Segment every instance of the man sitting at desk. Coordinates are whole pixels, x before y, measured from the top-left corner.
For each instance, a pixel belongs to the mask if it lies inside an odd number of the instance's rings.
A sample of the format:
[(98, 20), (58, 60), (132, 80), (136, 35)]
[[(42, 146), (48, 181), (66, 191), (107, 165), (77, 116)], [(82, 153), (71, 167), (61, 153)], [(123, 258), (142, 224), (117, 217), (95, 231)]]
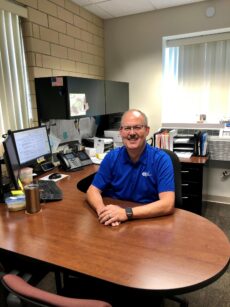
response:
[[(150, 131), (146, 115), (138, 109), (131, 109), (124, 113), (121, 120), (120, 133), (124, 146), (115, 149), (111, 151), (105, 156), (95, 177), (87, 192), (87, 199), (90, 205), (94, 208), (98, 215), (99, 222), (108, 225), (116, 226), (125, 221), (133, 218), (138, 219), (143, 218), (147, 218), (172, 214), (174, 211), (175, 191), (173, 166), (170, 157), (163, 151), (157, 148), (152, 147), (146, 142), (146, 138)], [(104, 205), (102, 195), (108, 197), (140, 203), (140, 205), (132, 208), (123, 208), (114, 204)]]

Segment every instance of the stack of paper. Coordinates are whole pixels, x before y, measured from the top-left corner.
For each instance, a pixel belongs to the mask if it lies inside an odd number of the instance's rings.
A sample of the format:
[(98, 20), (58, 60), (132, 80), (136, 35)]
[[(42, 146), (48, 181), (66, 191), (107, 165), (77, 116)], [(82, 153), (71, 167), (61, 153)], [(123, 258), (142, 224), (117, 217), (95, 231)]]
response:
[(175, 151), (176, 155), (180, 158), (189, 158), (193, 155), (192, 154), (191, 152), (179, 152)]

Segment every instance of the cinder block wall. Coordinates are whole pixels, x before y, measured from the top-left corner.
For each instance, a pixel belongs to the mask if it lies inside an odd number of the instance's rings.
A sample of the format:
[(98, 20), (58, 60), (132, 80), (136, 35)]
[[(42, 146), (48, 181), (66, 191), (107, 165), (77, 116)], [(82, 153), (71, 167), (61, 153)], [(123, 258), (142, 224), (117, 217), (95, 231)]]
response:
[(71, 76), (86, 77), (100, 79), (104, 79), (104, 27), (103, 20), (68, 0), (17, 0), (17, 2), (25, 5), (28, 9), (28, 19), (23, 19), (22, 24), (29, 78), (33, 118), (32, 126), (38, 125), (36, 97), (35, 93), (34, 78), (38, 77), (55, 76)]

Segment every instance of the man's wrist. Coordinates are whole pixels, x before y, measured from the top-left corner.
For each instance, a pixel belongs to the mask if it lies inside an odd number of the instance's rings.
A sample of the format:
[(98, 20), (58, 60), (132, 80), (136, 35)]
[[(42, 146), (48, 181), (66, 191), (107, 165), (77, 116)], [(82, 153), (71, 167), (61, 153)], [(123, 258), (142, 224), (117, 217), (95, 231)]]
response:
[(133, 211), (131, 207), (126, 207), (128, 208), (125, 208), (126, 215), (128, 220), (131, 220), (133, 217)]
[(97, 215), (99, 216), (101, 212), (104, 208), (106, 206), (102, 205), (104, 206), (100, 206), (100, 207), (96, 209)]

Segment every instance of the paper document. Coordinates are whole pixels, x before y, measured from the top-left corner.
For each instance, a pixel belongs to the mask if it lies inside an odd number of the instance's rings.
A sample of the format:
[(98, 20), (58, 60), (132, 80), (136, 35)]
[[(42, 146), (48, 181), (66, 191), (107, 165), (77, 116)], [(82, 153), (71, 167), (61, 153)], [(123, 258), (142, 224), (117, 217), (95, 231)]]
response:
[(185, 143), (183, 144), (188, 143), (189, 143), (190, 139), (188, 138), (175, 138), (174, 141), (174, 143)]
[(95, 164), (101, 164), (102, 161), (107, 153), (107, 152), (100, 154), (98, 154), (97, 152), (95, 157), (91, 157), (92, 162)]
[(180, 158), (190, 158), (191, 157), (193, 153), (189, 152), (176, 152), (175, 150), (175, 154)]
[(96, 157), (91, 157), (91, 159), (94, 165), (95, 164), (99, 164), (97, 165), (101, 164), (102, 161), (103, 160)]

